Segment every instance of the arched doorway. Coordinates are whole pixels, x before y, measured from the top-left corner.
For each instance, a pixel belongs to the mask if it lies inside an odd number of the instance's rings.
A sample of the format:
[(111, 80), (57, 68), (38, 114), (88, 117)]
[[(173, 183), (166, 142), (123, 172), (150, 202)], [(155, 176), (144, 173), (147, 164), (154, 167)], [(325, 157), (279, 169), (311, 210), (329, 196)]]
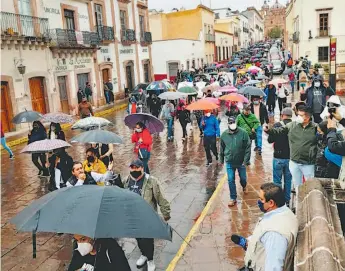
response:
[(132, 91), (134, 87), (134, 65), (133, 61), (128, 61), (125, 65), (125, 71), (126, 77), (127, 87), (129, 91)]
[(1, 81), (1, 98), (0, 96), (1, 102), (1, 107), (0, 109), (1, 113), (1, 117), (2, 127), (5, 133), (11, 131), (12, 127), (11, 120), (13, 117), (11, 100), (10, 99), (9, 87), (8, 82), (4, 81)]
[(39, 112), (43, 114), (47, 113), (45, 97), (44, 77), (33, 77), (29, 79), (29, 85), (31, 96), (32, 106), (32, 110), (35, 111)]

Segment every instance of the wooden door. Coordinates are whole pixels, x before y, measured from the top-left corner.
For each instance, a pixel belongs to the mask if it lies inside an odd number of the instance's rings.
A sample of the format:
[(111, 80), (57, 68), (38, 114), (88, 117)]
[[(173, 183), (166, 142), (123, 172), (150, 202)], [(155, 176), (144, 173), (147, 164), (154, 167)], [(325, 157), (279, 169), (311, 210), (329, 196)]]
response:
[(102, 75), (103, 83), (107, 83), (108, 82), (110, 78), (109, 73), (109, 69), (103, 69), (102, 71)]
[(69, 114), (69, 104), (68, 100), (67, 89), (66, 76), (58, 76), (57, 78), (59, 90), (60, 99), (61, 107), (63, 113)]
[(84, 92), (85, 90), (86, 84), (89, 80), (89, 74), (87, 73), (83, 73), (81, 74), (77, 74), (78, 87), (82, 89)]
[(8, 90), (9, 92), (8, 86), (6, 82), (1, 82), (1, 98), (0, 96), (1, 102), (1, 107), (0, 109), (1, 113), (1, 117), (2, 125), (4, 132), (9, 132), (11, 129), (11, 125), (12, 113), (11, 106), (9, 98), (9, 95)]
[(46, 108), (45, 97), (43, 81), (43, 77), (34, 77), (29, 79), (29, 84), (31, 96), (32, 106), (32, 110), (35, 111), (39, 112), (43, 114), (47, 113)]
[(127, 86), (130, 92), (131, 91), (133, 90), (133, 81), (132, 66), (126, 66), (126, 72), (127, 82)]

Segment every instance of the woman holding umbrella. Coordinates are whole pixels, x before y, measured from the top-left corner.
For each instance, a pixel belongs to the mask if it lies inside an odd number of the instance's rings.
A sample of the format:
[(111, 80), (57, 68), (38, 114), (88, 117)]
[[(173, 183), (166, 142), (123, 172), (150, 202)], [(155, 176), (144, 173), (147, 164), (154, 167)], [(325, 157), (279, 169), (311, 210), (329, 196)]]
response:
[(62, 131), (61, 126), (59, 123), (54, 123), (53, 121), (50, 125), (49, 131), (48, 134), (48, 139), (58, 139), (66, 141), (64, 132)]
[(148, 162), (150, 158), (150, 154), (152, 146), (152, 137), (149, 130), (146, 127), (143, 122), (137, 122), (136, 126), (132, 135), (132, 143), (135, 143), (134, 151), (137, 155), (138, 153), (138, 158), (143, 161), (144, 165), (144, 169), (145, 173), (150, 174), (150, 171), (148, 166)]
[(185, 140), (187, 136), (187, 131), (186, 127), (189, 122), (190, 124), (190, 114), (188, 110), (186, 109), (185, 104), (182, 100), (181, 100), (178, 107), (177, 108), (176, 114), (177, 118), (178, 119), (180, 123), (182, 128), (183, 134), (182, 140), (185, 141)]
[[(36, 141), (43, 140), (47, 138), (47, 134), (45, 128), (41, 122), (39, 121), (34, 121), (33, 124), (33, 129), (29, 132), (28, 137), (28, 144), (32, 143)], [(39, 170), (38, 176), (49, 176), (49, 174), (48, 170), (45, 165), (46, 163), (46, 155), (43, 153), (33, 153), (32, 156), (32, 161), (34, 164)], [(38, 161), (40, 158), (41, 164)]]

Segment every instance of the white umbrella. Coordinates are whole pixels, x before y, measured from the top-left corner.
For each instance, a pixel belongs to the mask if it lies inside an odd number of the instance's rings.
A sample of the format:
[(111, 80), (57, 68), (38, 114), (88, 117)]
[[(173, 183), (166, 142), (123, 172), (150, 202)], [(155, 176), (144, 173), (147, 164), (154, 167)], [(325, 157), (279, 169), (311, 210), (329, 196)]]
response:
[(183, 98), (185, 98), (187, 95), (183, 93), (179, 92), (172, 92), (168, 91), (170, 92), (165, 92), (159, 95), (158, 97), (163, 100), (175, 100)]
[(86, 117), (88, 118), (81, 119), (76, 122), (72, 127), (71, 130), (80, 129), (86, 130), (98, 127), (98, 128), (107, 126), (112, 124), (110, 121), (104, 118), (98, 117)]

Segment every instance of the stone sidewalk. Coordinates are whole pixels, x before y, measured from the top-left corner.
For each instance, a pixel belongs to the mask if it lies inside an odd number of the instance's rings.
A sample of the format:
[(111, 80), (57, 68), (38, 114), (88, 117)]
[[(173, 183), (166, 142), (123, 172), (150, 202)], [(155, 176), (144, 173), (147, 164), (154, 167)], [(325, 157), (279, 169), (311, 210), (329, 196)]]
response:
[[(219, 191), (214, 193), (214, 198), (210, 200), (210, 207), (207, 213), (195, 231), (189, 244), (183, 252), (180, 257), (177, 255), (167, 270), (171, 270), (182, 271), (180, 270), (197, 271), (210, 270), (215, 271), (219, 270), (234, 271), (243, 266), (244, 253), (243, 249), (231, 242), (231, 234), (238, 234), (247, 237), (251, 234), (259, 217), (262, 213), (257, 206), (258, 192), (262, 183), (271, 181), (267, 173), (263, 174), (261, 173), (257, 174), (254, 167), (250, 166), (247, 171), (249, 190), (248, 195), (243, 195), (241, 186), (239, 184), (238, 177), (236, 174), (236, 181), (238, 197), (238, 202), (236, 206), (229, 208), (227, 205), (229, 201), (229, 189), (226, 177), (220, 183)], [(256, 158), (258, 163), (261, 158)], [(174, 261), (177, 262), (175, 267)]]

